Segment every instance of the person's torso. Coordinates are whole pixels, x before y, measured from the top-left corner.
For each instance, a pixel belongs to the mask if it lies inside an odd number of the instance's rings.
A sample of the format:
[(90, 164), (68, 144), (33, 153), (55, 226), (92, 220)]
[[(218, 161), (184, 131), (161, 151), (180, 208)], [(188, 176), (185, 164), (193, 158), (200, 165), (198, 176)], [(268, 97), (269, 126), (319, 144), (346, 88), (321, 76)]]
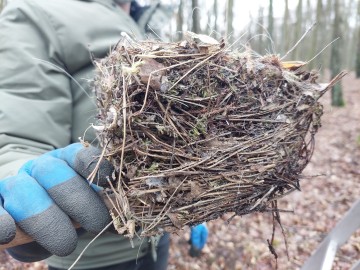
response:
[[(121, 32), (125, 31), (140, 38), (140, 33), (135, 22), (120, 9), (112, 0), (94, 1), (62, 0), (36, 0), (36, 4), (41, 7), (52, 23), (49, 27), (53, 27), (56, 33), (60, 50), (53, 54), (61, 54), (58, 58), (63, 61), (62, 65), (64, 70), (71, 79), (72, 113), (71, 142), (79, 142), (79, 136), (92, 143), (95, 139), (95, 135), (90, 123), (94, 123), (97, 111), (95, 97), (90, 85), (94, 74), (94, 65), (93, 60), (105, 57), (121, 38)], [(135, 247), (132, 249), (129, 239), (119, 236), (106, 234), (93, 243), (85, 253), (83, 258), (78, 263), (75, 269), (88, 269), (131, 260), (144, 255), (147, 251), (148, 241), (135, 241)], [(49, 265), (62, 268), (67, 268), (76, 260), (80, 253), (94, 236), (87, 234), (80, 237), (78, 246), (74, 253), (67, 257), (61, 258), (54, 256), (48, 259)]]
[(110, 0), (87, 1), (69, 0), (37, 0), (38, 4), (41, 5), (50, 18), (57, 33), (58, 39), (60, 45), (64, 68), (71, 78), (71, 84), (73, 103), (73, 122), (71, 138), (71, 142), (76, 142), (85, 135), (85, 140), (92, 141), (95, 139), (93, 130), (89, 128), (95, 120), (96, 112), (96, 103), (93, 92), (91, 88), (91, 83), (94, 73), (94, 65), (93, 60), (105, 57), (121, 38), (121, 32), (126, 32), (140, 38), (141, 34), (135, 22), (116, 4)]

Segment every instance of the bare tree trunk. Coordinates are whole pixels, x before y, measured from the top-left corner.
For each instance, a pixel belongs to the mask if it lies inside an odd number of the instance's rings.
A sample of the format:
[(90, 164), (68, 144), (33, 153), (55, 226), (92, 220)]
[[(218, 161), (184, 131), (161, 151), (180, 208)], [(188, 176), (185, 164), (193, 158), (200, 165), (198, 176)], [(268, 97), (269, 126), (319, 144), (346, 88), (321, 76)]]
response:
[(6, 2), (6, 0), (0, 0), (0, 13), (2, 11), (5, 6)]
[(192, 32), (197, 33), (201, 33), (200, 22), (200, 8), (198, 2), (198, 0), (192, 0)]
[[(323, 29), (323, 23), (322, 19), (323, 13), (323, 9), (322, 0), (318, 0), (317, 2), (316, 13), (316, 23), (317, 23), (313, 30), (312, 37), (311, 55), (310, 55), (309, 59), (310, 59), (315, 56), (318, 51), (319, 31), (319, 30), (322, 31)], [(320, 60), (322, 56), (320, 54), (318, 57), (311, 62), (309, 64), (309, 68), (313, 69), (315, 67), (315, 63), (317, 62), (322, 63), (322, 61)]]
[[(322, 41), (321, 44), (327, 44), (331, 42), (332, 40), (332, 35), (328, 35), (330, 34), (333, 28), (332, 27), (333, 13), (334, 0), (328, 0), (324, 2), (325, 4), (324, 32), (323, 30), (321, 36)], [(328, 50), (324, 51), (324, 69), (322, 69), (322, 73), (325, 69), (330, 69), (331, 50)]]
[(276, 53), (274, 52), (273, 52), (273, 48), (274, 44), (272, 43), (275, 39), (274, 34), (274, 25), (273, 8), (273, 0), (270, 0), (269, 2), (269, 6), (268, 23), (268, 27), (267, 29), (269, 34), (268, 43), (268, 52), (269, 52)]
[[(333, 39), (340, 38), (339, 40), (332, 45), (331, 54), (330, 66), (331, 70), (331, 76), (334, 77), (340, 72), (341, 68), (341, 48), (342, 42), (341, 37), (342, 33), (341, 31), (342, 17), (340, 11), (340, 7), (339, 0), (334, 0), (334, 8), (335, 16), (333, 26)], [(342, 89), (341, 82), (339, 82), (332, 88), (331, 97), (331, 102), (333, 106), (344, 106), (344, 102), (342, 93)]]
[(264, 30), (264, 9), (262, 6), (260, 6), (258, 12), (258, 20), (257, 29), (256, 33), (258, 36), (255, 48), (255, 51), (259, 53), (260, 54), (262, 54), (264, 50), (263, 51), (264, 43), (263, 45), (264, 36), (263, 38)]
[(312, 24), (314, 23), (313, 16), (313, 10), (311, 5), (311, 1), (309, 0), (307, 0), (306, 5), (306, 10), (304, 14), (305, 14), (305, 19), (303, 20), (303, 24), (306, 28), (307, 27)]
[[(294, 38), (293, 42), (292, 46), (293, 45), (301, 38), (302, 32), (302, 13), (303, 7), (302, 9), (303, 4), (302, 0), (298, 0), (298, 5), (296, 11), (296, 21)], [(296, 46), (298, 47), (295, 47), (292, 53), (292, 59), (294, 60), (298, 60), (297, 58), (299, 57), (298, 48), (300, 46)]]
[(356, 60), (355, 68), (356, 72), (356, 77), (359, 78), (360, 76), (360, 1), (358, 1), (357, 14), (357, 19), (356, 30), (358, 34), (357, 39)]
[(247, 41), (245, 45), (249, 48), (251, 49), (255, 49), (253, 47), (249, 41), (251, 41), (254, 35), (253, 28), (254, 24), (254, 20), (250, 12), (249, 14), (249, 21), (247, 29), (246, 39)]
[(208, 35), (210, 35), (211, 31), (212, 31), (211, 26), (212, 21), (211, 19), (212, 11), (210, 10), (208, 10), (207, 15), (207, 22), (205, 30), (205, 34)]
[(176, 31), (176, 36), (177, 40), (182, 40), (183, 36), (183, 25), (184, 21), (183, 14), (183, 0), (180, 0), (180, 2), (178, 8), (176, 24), (177, 24)]
[(234, 39), (233, 19), (233, 0), (227, 0), (226, 11), (226, 37), (228, 40), (231, 44)]
[[(343, 21), (343, 28), (342, 26), (343, 39), (347, 41), (346, 43), (343, 43), (343, 49), (342, 54), (343, 62), (343, 68), (344, 66), (348, 68), (352, 67), (351, 66), (351, 63), (354, 58), (355, 52), (355, 48), (352, 48), (352, 44), (357, 41), (354, 38), (354, 28), (349, 21), (349, 19), (353, 19), (354, 17), (356, 20), (356, 9), (353, 5), (353, 0), (348, 0), (346, 1), (342, 0), (340, 3), (342, 7), (342, 12), (341, 10)], [(349, 52), (353, 52), (353, 54), (350, 58), (350, 54)]]
[(214, 0), (213, 11), (214, 21), (213, 30), (217, 36), (218, 28), (217, 26), (218, 22), (218, 1), (216, 0)]
[[(312, 8), (310, 0), (306, 0), (306, 5), (307, 6), (303, 7), (302, 27), (300, 36), (302, 36), (309, 27), (311, 25), (315, 22), (315, 19), (313, 15), (315, 9)], [(311, 36), (314, 34), (312, 33), (307, 36), (306, 40), (299, 45), (298, 56), (298, 58), (305, 59), (310, 59), (312, 51), (311, 42), (312, 44)]]
[(290, 42), (291, 42), (289, 30), (290, 20), (289, 8), (288, 4), (288, 0), (285, 0), (285, 4), (284, 17), (282, 29), (282, 53), (284, 54), (289, 50), (290, 46)]

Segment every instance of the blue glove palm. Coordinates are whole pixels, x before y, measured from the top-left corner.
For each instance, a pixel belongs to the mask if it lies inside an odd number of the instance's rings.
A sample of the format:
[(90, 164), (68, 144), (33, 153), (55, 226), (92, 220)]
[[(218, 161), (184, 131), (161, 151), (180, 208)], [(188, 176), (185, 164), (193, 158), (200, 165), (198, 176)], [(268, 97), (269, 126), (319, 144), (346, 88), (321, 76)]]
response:
[(206, 224), (207, 223), (203, 223), (196, 226), (192, 227), (191, 228), (190, 240), (189, 242), (191, 246), (190, 250), (189, 251), (190, 256), (195, 257), (199, 257), (201, 253), (201, 251), (205, 245), (207, 241), (208, 235), (208, 230)]
[[(88, 177), (96, 165), (100, 153), (98, 149), (93, 147), (84, 147), (78, 143), (52, 151), (26, 163), (19, 171), (17, 175), (0, 181), (0, 225), (1, 229), (0, 238), (0, 243), (5, 243), (11, 241), (15, 234), (15, 229), (14, 221), (28, 234), (34, 238), (37, 242), (52, 254), (63, 256), (69, 255), (75, 248), (77, 244), (77, 235), (70, 218), (80, 223), (83, 228), (91, 232), (99, 232), (109, 223), (111, 219), (104, 203), (98, 195), (84, 178)], [(106, 181), (106, 177), (111, 175), (113, 169), (110, 163), (103, 160), (97, 178)]]

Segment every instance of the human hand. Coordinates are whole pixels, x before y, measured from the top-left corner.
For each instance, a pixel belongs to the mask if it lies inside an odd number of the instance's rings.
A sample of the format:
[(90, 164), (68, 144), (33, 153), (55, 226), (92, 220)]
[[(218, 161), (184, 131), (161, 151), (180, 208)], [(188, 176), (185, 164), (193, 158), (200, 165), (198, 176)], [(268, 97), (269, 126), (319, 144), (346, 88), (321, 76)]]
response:
[[(106, 206), (94, 189), (94, 185), (90, 185), (85, 179), (92, 173), (98, 161), (101, 151), (93, 146), (85, 147), (78, 143), (60, 149), (54, 150), (24, 164), (17, 175), (0, 180), (0, 244), (8, 243), (14, 238), (16, 229), (15, 223), (38, 243), (53, 255), (64, 256), (69, 255), (77, 246), (77, 234), (71, 222), (70, 218), (76, 221), (87, 231), (98, 233), (107, 226), (111, 219)], [(99, 184), (104, 183), (113, 171), (112, 165), (105, 159), (100, 162), (99, 170), (94, 181), (99, 180)]]
[(208, 235), (208, 230), (205, 222), (203, 223), (193, 227), (191, 227), (191, 231), (189, 243), (191, 246), (189, 253), (191, 257), (199, 257), (201, 253), (201, 251), (205, 245), (207, 241)]

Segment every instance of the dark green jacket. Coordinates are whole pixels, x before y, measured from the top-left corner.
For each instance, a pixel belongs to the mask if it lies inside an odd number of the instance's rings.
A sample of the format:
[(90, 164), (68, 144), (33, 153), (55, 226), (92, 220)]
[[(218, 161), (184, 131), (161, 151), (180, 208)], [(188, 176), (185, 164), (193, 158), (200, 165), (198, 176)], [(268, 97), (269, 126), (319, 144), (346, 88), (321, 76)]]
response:
[[(91, 142), (95, 139), (93, 131), (87, 128), (95, 121), (96, 108), (92, 92), (89, 86), (94, 71), (91, 57), (98, 58), (104, 57), (119, 40), (123, 31), (138, 37), (142, 36), (134, 21), (111, 0), (82, 1), (78, 0), (11, 0), (0, 16), (0, 179), (9, 175), (14, 175), (24, 162), (52, 149), (59, 148), (78, 141), (80, 136)], [(143, 255), (147, 245), (145, 240), (140, 247), (140, 241), (135, 241), (135, 247), (131, 248), (129, 240), (119, 236), (105, 235), (93, 244), (78, 263), (76, 269), (89, 269), (130, 260)], [(66, 269), (75, 259), (88, 240), (88, 236), (80, 242), (77, 250), (67, 258), (50, 258), (49, 265)]]

